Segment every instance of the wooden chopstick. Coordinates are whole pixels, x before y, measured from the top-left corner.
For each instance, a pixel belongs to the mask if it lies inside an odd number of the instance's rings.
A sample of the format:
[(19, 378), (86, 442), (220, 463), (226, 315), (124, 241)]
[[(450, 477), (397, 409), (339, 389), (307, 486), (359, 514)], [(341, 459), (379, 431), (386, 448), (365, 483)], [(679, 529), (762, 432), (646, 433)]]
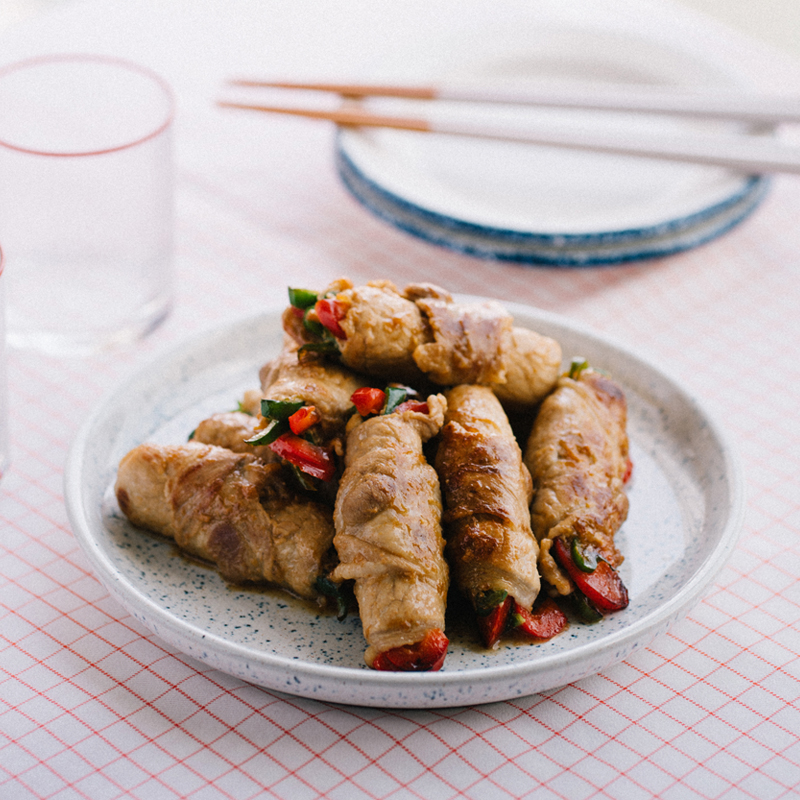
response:
[(411, 99), (463, 101), (595, 110), (638, 112), (759, 122), (771, 124), (800, 121), (800, 97), (762, 95), (721, 91), (689, 92), (628, 86), (587, 87), (540, 85), (513, 86), (496, 84), (477, 86), (457, 84), (444, 84), (437, 86), (408, 86), (364, 84), (313, 83), (235, 79), (230, 81), (231, 85), (254, 88), (298, 89), (328, 92), (351, 98), (390, 97)]
[(527, 143), (624, 155), (629, 155), (723, 167), (750, 174), (773, 173), (800, 173), (800, 148), (784, 145), (773, 138), (744, 135), (689, 136), (664, 133), (645, 135), (640, 132), (628, 133), (621, 131), (589, 130), (584, 127), (525, 126), (521, 128), (503, 123), (472, 122), (468, 120), (449, 122), (416, 117), (407, 117), (376, 114), (356, 108), (344, 108), (330, 111), (260, 105), (219, 100), (221, 107), (268, 113), (286, 114), (332, 121), (341, 126), (378, 127)]

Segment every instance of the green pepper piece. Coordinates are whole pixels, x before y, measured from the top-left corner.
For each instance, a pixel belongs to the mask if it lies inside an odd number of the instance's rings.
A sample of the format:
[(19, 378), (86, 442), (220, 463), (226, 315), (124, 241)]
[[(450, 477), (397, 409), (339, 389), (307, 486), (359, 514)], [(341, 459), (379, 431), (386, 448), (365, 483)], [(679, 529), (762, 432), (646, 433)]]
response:
[(318, 298), (318, 293), (305, 289), (288, 287), (288, 291), (290, 304), (295, 307), (305, 309), (312, 307), (316, 302)]
[(313, 310), (313, 306), (305, 310), (303, 318), (303, 325), (307, 331), (316, 336), (324, 336), (326, 332), (325, 327), (316, 319), (311, 319), (308, 314)]
[(585, 573), (591, 574), (597, 569), (598, 557), (595, 553), (583, 550), (580, 545), (577, 537), (574, 537), (571, 542), (571, 557), (578, 569)]
[(602, 620), (603, 616), (585, 596), (577, 587), (569, 597), (573, 611), (580, 621), (586, 624), (593, 624)]
[(262, 445), (270, 444), (276, 440), (281, 435), (290, 431), (288, 420), (284, 419), (273, 419), (265, 429), (258, 431), (253, 437), (244, 440), (247, 444)]
[(336, 603), (337, 611), (337, 618), (340, 622), (345, 619), (348, 613), (349, 602), (348, 601), (348, 596), (342, 585), (334, 583), (330, 578), (323, 576), (319, 576), (315, 582), (315, 587), (322, 595), (331, 599)]
[(266, 418), (273, 420), (288, 420), (289, 417), (305, 405), (304, 400), (290, 401), (284, 401), (265, 399), (261, 399), (261, 415)]
[(568, 374), (569, 378), (576, 380), (579, 378), (581, 373), (589, 367), (588, 361), (582, 357), (574, 357), (571, 362)]
[(248, 409), (244, 407), (242, 400), (237, 401), (237, 407), (234, 411), (247, 414), (247, 415), (252, 416), (252, 413)]
[(339, 355), (339, 350), (332, 338), (330, 341), (326, 340), (321, 342), (313, 342), (304, 344), (299, 347), (298, 353), (313, 352), (325, 355)]
[(493, 610), (504, 602), (508, 595), (508, 591), (497, 589), (491, 589), (483, 592), (477, 595), (474, 602), (477, 616), (488, 616)]
[(385, 415), (391, 413), (402, 403), (407, 399), (409, 393), (407, 387), (401, 387), (391, 386), (386, 388), (386, 400), (383, 411), (381, 413)]

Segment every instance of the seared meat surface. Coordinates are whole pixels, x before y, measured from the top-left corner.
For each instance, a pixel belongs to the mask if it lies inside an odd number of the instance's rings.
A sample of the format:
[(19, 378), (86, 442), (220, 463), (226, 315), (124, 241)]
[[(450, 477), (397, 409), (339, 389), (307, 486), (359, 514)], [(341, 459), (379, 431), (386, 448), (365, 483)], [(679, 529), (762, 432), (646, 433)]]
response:
[(355, 374), (344, 366), (317, 358), (299, 359), (297, 343), (287, 339), (280, 354), (262, 368), (260, 375), (263, 396), (268, 399), (282, 401), (301, 400), (310, 405), (314, 405), (320, 415), (319, 429), (324, 439), (329, 439), (343, 436), (345, 424), (353, 407), (351, 396), (355, 390), (364, 385), (364, 378)]
[(133, 524), (168, 537), (189, 554), (214, 564), (225, 579), (234, 583), (267, 582), (284, 588), (302, 597), (316, 597), (315, 580), (326, 570), (334, 533), (330, 510), (293, 492), (284, 481), (279, 464), (265, 464), (251, 455), (235, 453), (220, 447), (191, 442), (178, 446), (146, 444), (136, 447), (123, 458), (119, 466), (115, 491), (120, 508)]
[(245, 441), (255, 435), (259, 421), (258, 417), (242, 412), (224, 412), (213, 415), (199, 423), (193, 434), (192, 440), (199, 443), (222, 447), (237, 453), (250, 453), (266, 463), (278, 460), (278, 457), (265, 445), (254, 446)]
[[(439, 386), (472, 383), (491, 386), (506, 405), (526, 407), (536, 403), (553, 388), (560, 372), (561, 350), (556, 340), (513, 326), (513, 317), (497, 302), (456, 303), (447, 291), (432, 284), (411, 284), (401, 291), (389, 281), (374, 281), (355, 288), (347, 279), (339, 279), (322, 293), (326, 296), (335, 295), (340, 330), (335, 339), (342, 363), (356, 371), (404, 383), (418, 383), (424, 378)], [(285, 331), (299, 344), (308, 341), (308, 331), (298, 324), (296, 314), (288, 312), (284, 317)]]
[(586, 370), (576, 379), (561, 377), (555, 391), (542, 403), (525, 451), (525, 462), (533, 479), (534, 499), (531, 509), (533, 530), (540, 544), (540, 568), (542, 576), (564, 596), (572, 591), (571, 583), (550, 552), (555, 537), (577, 538), (582, 546), (595, 550), (614, 568), (624, 560), (614, 543), (614, 536), (628, 515), (628, 500), (624, 487), (628, 464), (627, 411), (624, 393), (614, 381), (598, 372)]
[(441, 531), (441, 496), (436, 471), (426, 463), (422, 450), (422, 444), (436, 434), (442, 424), (446, 403), (440, 394), (428, 398), (428, 414), (409, 410), (366, 418), (354, 417), (348, 427), (345, 471), (340, 482), (334, 515), (336, 533), (334, 541), (340, 562), (330, 577), (339, 581), (353, 579), (365, 638), (369, 646), (365, 654), (365, 662), (371, 666), (377, 655), (394, 648), (420, 642), (429, 630), (443, 630), (448, 582), (448, 569), (443, 556), (444, 542)]
[(531, 529), (529, 505), (532, 492), (531, 478), (522, 461), (522, 455), (500, 402), (487, 387), (463, 385), (446, 392), (447, 408), (444, 425), (440, 433), (435, 465), (441, 481), (446, 510), (444, 516), (448, 557), (459, 589), (476, 605), (476, 599), (481, 593), (493, 590), (504, 590), (529, 611), (539, 591), (539, 577), (537, 568), (538, 546)]

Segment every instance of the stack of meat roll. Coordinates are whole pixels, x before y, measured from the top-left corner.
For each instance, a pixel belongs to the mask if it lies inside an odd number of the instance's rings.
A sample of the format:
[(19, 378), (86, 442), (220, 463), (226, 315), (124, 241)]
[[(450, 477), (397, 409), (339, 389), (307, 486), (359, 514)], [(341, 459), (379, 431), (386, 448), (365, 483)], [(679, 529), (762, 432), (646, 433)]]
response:
[[(234, 583), (265, 582), (321, 604), (335, 598), (341, 617), (356, 602), (366, 644), (364, 663), (376, 670), (421, 671), (441, 669), (449, 645), (444, 623), (450, 580), (468, 602), (484, 645), (492, 649), (507, 634), (545, 641), (566, 628), (568, 618), (560, 606), (567, 597), (577, 618), (589, 623), (628, 605), (628, 593), (616, 569), (623, 560), (614, 540), (629, 511), (625, 485), (630, 476), (625, 395), (617, 383), (579, 359), (562, 375), (560, 346), (555, 340), (515, 325), (511, 316), (496, 302), (461, 303), (433, 284), (410, 284), (401, 291), (388, 280), (358, 286), (342, 278), (321, 291), (289, 289), (290, 305), (283, 314), (285, 337), (282, 351), (259, 371), (260, 389), (247, 393), (238, 411), (216, 414), (200, 422), (186, 445), (139, 445), (120, 461), (115, 489), (119, 507), (133, 524), (168, 537), (187, 553), (214, 564), (224, 579)], [(527, 419), (527, 443), (523, 453), (508, 418)]]

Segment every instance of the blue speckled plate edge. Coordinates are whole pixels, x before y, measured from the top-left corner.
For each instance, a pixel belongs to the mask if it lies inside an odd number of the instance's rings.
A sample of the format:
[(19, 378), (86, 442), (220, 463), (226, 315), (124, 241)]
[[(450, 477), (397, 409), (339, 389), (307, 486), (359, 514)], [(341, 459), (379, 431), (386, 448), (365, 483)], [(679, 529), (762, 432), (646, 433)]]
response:
[(146, 627), (180, 651), (225, 672), (270, 689), (309, 698), (364, 706), (416, 708), (458, 706), (500, 701), (551, 689), (600, 671), (648, 643), (684, 616), (708, 589), (735, 548), (743, 515), (743, 480), (738, 458), (726, 436), (698, 400), (687, 395), (676, 382), (630, 349), (564, 318), (521, 305), (506, 304), (519, 323), (553, 333), (563, 330), (584, 340), (588, 351), (606, 352), (634, 371), (645, 370), (699, 416), (716, 448), (726, 501), (720, 525), (716, 527), (713, 547), (682, 588), (651, 612), (630, 625), (572, 651), (520, 663), (470, 670), (422, 674), (388, 674), (335, 666), (318, 665), (280, 657), (226, 640), (175, 616), (139, 595), (135, 586), (122, 581), (101, 547), (104, 533), (99, 515), (100, 495), (87, 484), (87, 471), (98, 454), (115, 462), (119, 456), (110, 440), (120, 428), (113, 411), (115, 400), (141, 391), (141, 383), (157, 379), (158, 374), (192, 362), (206, 347), (223, 337), (232, 343), (261, 330), (266, 337), (277, 323), (278, 315), (257, 315), (202, 334), (162, 355), (109, 393), (85, 423), (72, 444), (65, 470), (64, 486), (68, 515), (77, 540), (102, 583), (121, 605)]
[(645, 228), (574, 234), (556, 234), (489, 227), (454, 218), (418, 205), (386, 189), (362, 171), (347, 153), (342, 141), (350, 132), (338, 131), (335, 148), (335, 166), (343, 185), (358, 202), (375, 215), (396, 227), (425, 241), (461, 253), (479, 258), (533, 265), (570, 268), (614, 265), (672, 255), (699, 246), (720, 236), (741, 222), (755, 210), (766, 195), (771, 183), (769, 176), (757, 175), (749, 176), (736, 191), (720, 202), (691, 214)]

